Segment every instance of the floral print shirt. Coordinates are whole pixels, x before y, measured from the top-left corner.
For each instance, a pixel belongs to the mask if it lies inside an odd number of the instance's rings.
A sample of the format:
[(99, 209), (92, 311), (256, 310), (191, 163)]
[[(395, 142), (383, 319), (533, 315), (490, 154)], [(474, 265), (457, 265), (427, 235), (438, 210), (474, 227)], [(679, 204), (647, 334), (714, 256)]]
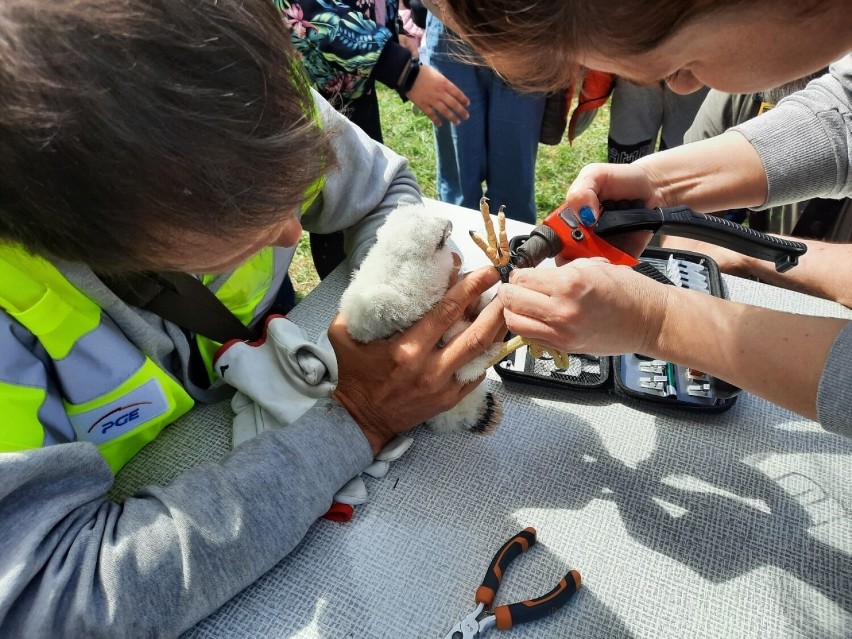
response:
[[(396, 68), (381, 69), (380, 66), (401, 67), (411, 55), (398, 43), (398, 4), (392, 0), (274, 0), (291, 32), (292, 40), (311, 80), (318, 90), (326, 96), (338, 94), (348, 99), (354, 99), (371, 92), (376, 78), (394, 87), (399, 74)], [(393, 47), (397, 55), (382, 55), (386, 48)]]

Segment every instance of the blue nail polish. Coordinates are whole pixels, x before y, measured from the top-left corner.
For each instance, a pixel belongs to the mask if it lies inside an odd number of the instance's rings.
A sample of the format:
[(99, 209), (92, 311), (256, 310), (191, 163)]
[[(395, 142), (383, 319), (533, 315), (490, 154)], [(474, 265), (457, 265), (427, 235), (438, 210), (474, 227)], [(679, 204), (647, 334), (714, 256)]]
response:
[(579, 216), (580, 220), (584, 226), (589, 227), (594, 226), (597, 220), (592, 210), (589, 206), (582, 206), (579, 210)]

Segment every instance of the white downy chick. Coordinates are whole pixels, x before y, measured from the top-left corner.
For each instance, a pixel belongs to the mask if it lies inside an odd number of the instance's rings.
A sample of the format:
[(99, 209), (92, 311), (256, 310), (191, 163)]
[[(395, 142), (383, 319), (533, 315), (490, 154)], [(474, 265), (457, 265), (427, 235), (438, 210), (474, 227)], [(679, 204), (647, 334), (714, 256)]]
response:
[[(409, 327), (437, 304), (448, 288), (451, 275), (456, 268), (453, 257), (454, 246), (450, 240), (452, 225), (448, 219), (430, 213), (425, 205), (403, 205), (389, 215), (384, 225), (378, 230), (376, 243), (370, 250), (341, 298), (340, 311), (346, 318), (350, 335), (355, 340), (363, 343), (385, 338)], [(438, 431), (467, 430), (477, 433), (490, 433), (502, 419), (502, 406), (498, 399), (481, 384), (454, 408), (430, 419), (426, 424)], [(474, 381), (487, 369), (489, 361), (500, 348), (499, 343), (455, 373), (460, 382)], [(460, 319), (444, 335), (445, 341), (464, 330), (469, 322)]]

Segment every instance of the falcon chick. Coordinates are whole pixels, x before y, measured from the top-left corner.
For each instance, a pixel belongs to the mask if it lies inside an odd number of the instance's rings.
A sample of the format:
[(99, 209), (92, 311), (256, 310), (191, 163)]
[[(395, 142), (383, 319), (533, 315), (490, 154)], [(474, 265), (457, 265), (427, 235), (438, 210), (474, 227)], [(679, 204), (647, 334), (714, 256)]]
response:
[[(423, 204), (401, 206), (392, 212), (377, 233), (377, 239), (341, 297), (340, 311), (346, 319), (350, 336), (356, 341), (364, 343), (386, 338), (410, 326), (436, 305), (448, 289), (451, 275), (456, 271), (453, 255), (454, 246), (450, 240), (452, 225), (448, 219), (431, 214)], [(481, 384), (455, 407), (425, 422), (436, 431), (467, 430), (477, 433), (490, 433), (502, 419), (502, 406), (498, 399)], [(455, 373), (462, 384), (475, 380), (489, 367), (489, 362), (502, 347), (497, 344)], [(459, 319), (443, 336), (445, 342), (466, 328), (468, 321)], [(489, 300), (483, 296), (480, 307)]]

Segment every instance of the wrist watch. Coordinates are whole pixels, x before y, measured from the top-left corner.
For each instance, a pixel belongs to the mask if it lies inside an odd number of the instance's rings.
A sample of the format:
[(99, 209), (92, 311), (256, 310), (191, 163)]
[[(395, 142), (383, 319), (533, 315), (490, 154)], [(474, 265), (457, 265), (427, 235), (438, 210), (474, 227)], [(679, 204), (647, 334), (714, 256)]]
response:
[(396, 89), (403, 102), (407, 101), (407, 94), (412, 88), (419, 74), (421, 66), (419, 58), (410, 58), (406, 67), (400, 76)]

